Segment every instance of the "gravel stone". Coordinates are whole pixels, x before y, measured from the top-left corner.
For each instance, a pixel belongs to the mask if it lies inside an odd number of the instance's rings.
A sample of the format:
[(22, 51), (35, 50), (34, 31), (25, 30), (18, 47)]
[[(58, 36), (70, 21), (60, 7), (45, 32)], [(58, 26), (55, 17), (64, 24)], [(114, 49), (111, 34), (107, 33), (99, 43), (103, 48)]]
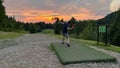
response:
[(57, 38), (53, 37), (49, 35), (39, 34), (25, 34), (24, 36), (12, 39), (2, 40), (0, 40), (0, 68), (120, 68), (120, 54), (107, 50), (101, 49), (95, 47), (91, 47), (96, 49), (98, 50), (113, 56), (117, 59), (118, 63), (109, 62), (105, 63), (104, 62), (98, 63), (93, 62), (85, 63), (81, 63), (65, 65), (62, 65), (56, 55), (55, 52), (49, 49), (50, 43), (54, 42), (58, 42), (61, 43), (61, 40)]

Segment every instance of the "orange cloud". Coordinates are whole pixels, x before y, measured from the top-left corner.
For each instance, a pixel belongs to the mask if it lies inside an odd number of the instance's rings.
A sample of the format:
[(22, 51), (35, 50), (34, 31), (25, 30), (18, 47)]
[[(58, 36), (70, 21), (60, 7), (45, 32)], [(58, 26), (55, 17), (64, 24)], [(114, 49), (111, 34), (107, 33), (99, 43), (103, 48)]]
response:
[[(58, 13), (55, 13), (51, 11), (39, 10), (41, 11), (35, 10), (24, 10), (16, 13), (15, 11), (15, 14), (13, 11), (13, 15), (12, 12), (12, 11), (7, 13), (7, 15), (12, 16), (13, 16), (14, 13), (14, 17), (15, 16), (17, 17), (15, 18), (19, 21), (28, 22), (35, 22), (44, 21), (48, 23), (50, 22), (54, 22), (51, 18), (56, 16), (60, 16), (59, 15)], [(23, 18), (18, 18), (17, 16), (19, 16)]]
[(42, 17), (36, 16), (38, 17), (26, 17), (23, 19), (22, 20), (22, 21), (27, 22), (38, 22), (42, 21), (48, 23), (53, 23), (53, 20), (51, 18), (53, 17)]
[[(54, 11), (50, 11), (40, 10), (41, 11), (35, 10), (25, 10), (15, 13), (17, 14), (13, 13), (17, 16), (21, 16), (20, 17), (16, 17), (17, 20), (25, 22), (38, 22), (43, 21), (47, 23), (54, 23), (54, 19), (53, 21), (52, 18), (57, 17), (61, 18), (59, 19), (64, 19), (66, 21), (70, 20), (72, 16), (73, 17), (74, 17), (78, 20), (83, 20), (94, 19), (98, 19), (104, 17), (102, 16), (97, 16), (90, 11), (89, 9), (83, 8), (79, 8), (78, 11), (70, 15), (68, 14), (65, 15), (53, 12)], [(11, 13), (8, 13), (8, 15), (11, 15)], [(20, 18), (21, 17), (23, 18)]]
[(102, 16), (98, 16), (93, 13), (91, 13), (93, 12), (88, 9), (84, 8), (80, 8), (78, 13), (72, 14), (72, 16), (79, 20), (83, 20), (94, 19), (98, 19), (104, 17)]
[[(108, 5), (110, 1), (108, 0), (95, 0), (94, 2), (90, 0), (91, 1), (83, 0), (68, 0), (70, 1), (62, 0), (36, 0), (32, 1), (28, 0), (21, 0), (20, 2), (16, 0), (10, 0), (12, 1), (7, 0), (4, 2), (5, 8), (6, 6), (6, 11), (8, 16), (15, 16), (16, 19), (20, 21), (29, 22), (37, 22), (41, 21), (50, 22), (54, 22), (54, 20), (50, 20), (55, 17), (59, 17), (61, 19), (65, 19), (63, 20), (67, 21), (71, 19), (71, 17), (75, 17), (78, 20), (95, 19), (101, 18), (104, 16), (101, 16), (106, 14), (105, 13), (110, 11), (107, 10)], [(112, 1), (113, 6), (112, 4), (111, 6), (111, 10), (115, 10), (119, 8), (119, 4), (117, 7), (116, 4), (116, 3), (120, 3), (119, 0), (113, 0), (117, 2), (114, 3), (114, 5)], [(96, 13), (100, 13), (98, 15), (94, 14)], [(94, 12), (90, 11), (93, 10), (94, 10)], [(100, 8), (100, 10), (97, 9)], [(23, 6), (25, 7), (20, 7)], [(89, 8), (91, 9), (86, 9)], [(105, 7), (105, 11), (104, 9)], [(104, 13), (102, 12), (106, 12)], [(101, 13), (102, 15), (100, 15)]]

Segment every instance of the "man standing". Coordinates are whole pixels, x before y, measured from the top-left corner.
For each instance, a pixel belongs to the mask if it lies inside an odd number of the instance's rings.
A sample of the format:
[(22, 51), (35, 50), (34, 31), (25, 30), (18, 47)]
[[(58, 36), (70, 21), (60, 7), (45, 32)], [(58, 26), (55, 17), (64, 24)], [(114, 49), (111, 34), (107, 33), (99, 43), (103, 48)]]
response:
[(70, 30), (74, 28), (74, 27), (73, 25), (71, 29), (69, 25), (67, 22), (65, 22), (63, 23), (63, 27), (62, 31), (63, 37), (62, 44), (65, 44), (65, 42), (67, 46), (70, 47), (69, 40), (68, 30)]

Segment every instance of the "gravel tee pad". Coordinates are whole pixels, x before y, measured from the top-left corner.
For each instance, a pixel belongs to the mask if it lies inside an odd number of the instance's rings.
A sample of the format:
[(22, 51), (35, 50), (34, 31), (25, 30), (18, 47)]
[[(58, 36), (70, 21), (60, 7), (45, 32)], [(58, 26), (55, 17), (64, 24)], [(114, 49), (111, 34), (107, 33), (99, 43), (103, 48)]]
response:
[(78, 63), (85, 62), (112, 62), (117, 60), (113, 57), (101, 52), (87, 46), (82, 44), (73, 43), (72, 42), (71, 47), (67, 47), (66, 45), (59, 43), (52, 43), (51, 45), (54, 50), (56, 53), (58, 57), (62, 64)]

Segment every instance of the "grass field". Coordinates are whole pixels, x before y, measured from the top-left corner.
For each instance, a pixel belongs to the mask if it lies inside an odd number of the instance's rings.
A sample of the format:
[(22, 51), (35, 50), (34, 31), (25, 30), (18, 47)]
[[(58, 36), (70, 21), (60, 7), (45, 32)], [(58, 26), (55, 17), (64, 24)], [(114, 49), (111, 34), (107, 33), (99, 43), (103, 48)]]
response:
[(97, 41), (93, 41), (80, 39), (73, 39), (72, 37), (72, 40), (77, 41), (81, 43), (87, 44), (88, 46), (92, 46), (91, 45), (96, 47), (105, 49), (114, 51), (120, 53), (120, 47), (113, 45), (110, 44), (106, 45), (104, 44), (106, 43), (99, 42), (101, 43), (97, 44)]
[(0, 32), (0, 39), (13, 38), (18, 37), (22, 35), (22, 33), (10, 32)]
[[(78, 39), (70, 38), (71, 41), (76, 41), (81, 43), (86, 44), (89, 46), (95, 46), (96, 47), (105, 49), (114, 51), (120, 53), (120, 47), (109, 44), (107, 46), (103, 43), (101, 41), (98, 45), (97, 42), (98, 41), (94, 41), (88, 40)], [(43, 30), (43, 32), (42, 33), (51, 35), (58, 38), (58, 39), (62, 39), (62, 35), (55, 35), (53, 30), (49, 29), (50, 30)], [(51, 48), (51, 47), (50, 46), (50, 48)]]

